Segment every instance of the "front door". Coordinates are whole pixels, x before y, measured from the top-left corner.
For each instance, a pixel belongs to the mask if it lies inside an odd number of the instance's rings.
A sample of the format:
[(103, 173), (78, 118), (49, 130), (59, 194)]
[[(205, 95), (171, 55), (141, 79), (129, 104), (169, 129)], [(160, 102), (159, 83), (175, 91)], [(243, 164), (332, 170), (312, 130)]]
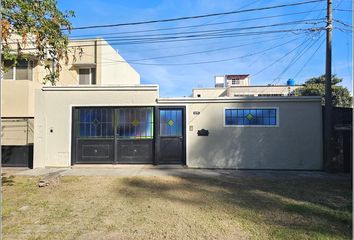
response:
[(185, 120), (184, 108), (159, 108), (158, 111), (159, 122), (158, 127), (158, 135), (157, 152), (158, 152), (157, 159), (158, 164), (185, 164), (185, 151), (184, 134), (185, 130), (184, 118)]

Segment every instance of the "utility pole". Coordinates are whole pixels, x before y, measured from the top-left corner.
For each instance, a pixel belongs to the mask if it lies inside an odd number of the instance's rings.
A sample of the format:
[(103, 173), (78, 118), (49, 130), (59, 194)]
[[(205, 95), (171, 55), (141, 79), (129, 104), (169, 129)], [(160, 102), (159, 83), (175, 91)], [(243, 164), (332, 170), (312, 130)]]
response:
[(325, 159), (324, 166), (325, 170), (330, 170), (332, 153), (331, 149), (332, 127), (332, 80), (331, 82), (332, 75), (331, 71), (332, 61), (332, 28), (333, 30), (332, 21), (332, 0), (327, 0), (327, 14), (326, 37), (326, 62), (325, 85), (325, 98), (324, 131), (324, 161)]

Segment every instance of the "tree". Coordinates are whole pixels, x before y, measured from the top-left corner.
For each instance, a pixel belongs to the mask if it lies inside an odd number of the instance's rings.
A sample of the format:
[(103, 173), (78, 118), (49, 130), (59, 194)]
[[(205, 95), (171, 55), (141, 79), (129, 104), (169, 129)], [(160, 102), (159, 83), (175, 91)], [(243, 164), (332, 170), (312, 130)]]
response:
[[(324, 105), (325, 97), (324, 99), (325, 91), (325, 75), (311, 78), (306, 81), (302, 87), (294, 90), (294, 96), (322, 96), (322, 102)], [(332, 75), (332, 86), (333, 106), (342, 107), (352, 107), (352, 98), (348, 89), (342, 86), (337, 85), (342, 82), (342, 78), (337, 77), (336, 75)]]
[(74, 11), (69, 11), (61, 12), (57, 7), (57, 2), (54, 0), (2, 0), (2, 7), (1, 11), (2, 15), (1, 23), (2, 27), (2, 56), (4, 60), (10, 60), (14, 66), (19, 59), (27, 59), (32, 55), (42, 63), (43, 63), (48, 72), (44, 79), (44, 83), (49, 81), (53, 86), (59, 77), (61, 66), (60, 60), (64, 60), (65, 65), (68, 61), (68, 36), (63, 33), (62, 29), (67, 29), (69, 33), (72, 26), (69, 20), (70, 17), (74, 17)]

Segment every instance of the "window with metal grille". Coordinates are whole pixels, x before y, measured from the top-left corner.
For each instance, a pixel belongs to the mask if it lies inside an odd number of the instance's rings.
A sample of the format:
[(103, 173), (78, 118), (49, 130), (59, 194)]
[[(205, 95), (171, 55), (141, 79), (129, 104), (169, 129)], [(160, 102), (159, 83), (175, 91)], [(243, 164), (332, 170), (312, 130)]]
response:
[(234, 79), (232, 79), (232, 85), (239, 85), (240, 84), (240, 80)]
[(159, 117), (160, 115), (160, 136), (182, 136), (182, 110), (178, 109), (174, 110), (160, 110)]
[(225, 109), (225, 126), (277, 126), (278, 124), (277, 113), (277, 108), (266, 108), (264, 109)]
[(82, 138), (109, 138), (113, 137), (114, 131), (114, 119), (113, 121), (114, 113), (114, 109), (108, 108), (80, 108), (78, 115), (79, 120), (78, 123), (79, 127), (78, 130), (79, 132), (78, 136)]
[(117, 138), (128, 139), (149, 139), (153, 138), (153, 127), (154, 123), (153, 112), (153, 107), (136, 107), (134, 108), (121, 108), (116, 110), (117, 134)]

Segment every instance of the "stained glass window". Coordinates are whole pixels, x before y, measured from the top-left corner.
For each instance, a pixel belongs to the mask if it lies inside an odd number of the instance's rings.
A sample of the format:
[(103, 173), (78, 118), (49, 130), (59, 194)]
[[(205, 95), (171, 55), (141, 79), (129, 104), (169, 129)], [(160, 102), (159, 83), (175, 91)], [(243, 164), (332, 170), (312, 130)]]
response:
[(153, 115), (153, 107), (144, 107), (140, 108), (123, 108), (117, 109), (116, 117), (117, 127), (117, 138), (136, 139), (149, 139), (153, 138), (153, 126), (154, 122)]
[(159, 112), (160, 120), (160, 136), (182, 136), (182, 110), (178, 109), (174, 110), (162, 110), (162, 108)]
[(270, 109), (225, 109), (225, 126), (240, 125), (277, 125), (277, 109), (273, 108), (268, 108)]
[(79, 137), (89, 137), (106, 138), (113, 137), (114, 122), (113, 121), (113, 109), (107, 108), (80, 108), (78, 113), (79, 117), (79, 121), (78, 122), (79, 126), (78, 131), (79, 129)]

